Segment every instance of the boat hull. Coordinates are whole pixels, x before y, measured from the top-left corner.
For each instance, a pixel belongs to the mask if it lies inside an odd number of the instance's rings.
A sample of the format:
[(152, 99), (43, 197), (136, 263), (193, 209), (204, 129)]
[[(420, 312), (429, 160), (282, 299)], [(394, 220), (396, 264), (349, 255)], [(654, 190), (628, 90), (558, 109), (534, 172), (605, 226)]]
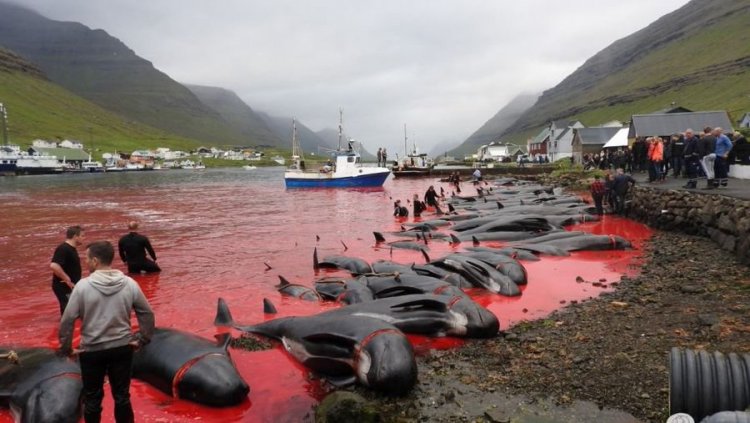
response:
[(391, 172), (385, 172), (369, 173), (360, 175), (350, 176), (333, 176), (329, 174), (322, 173), (318, 174), (290, 175), (285, 175), (285, 183), (287, 188), (335, 188), (358, 187), (381, 187)]

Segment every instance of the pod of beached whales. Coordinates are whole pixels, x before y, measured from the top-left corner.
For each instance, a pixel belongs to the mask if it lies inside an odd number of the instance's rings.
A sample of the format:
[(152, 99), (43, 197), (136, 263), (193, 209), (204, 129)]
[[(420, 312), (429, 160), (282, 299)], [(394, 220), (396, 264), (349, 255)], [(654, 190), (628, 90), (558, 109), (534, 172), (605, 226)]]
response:
[[(376, 247), (413, 249), (422, 252), (425, 262), (420, 264), (380, 260), (370, 263), (360, 258), (335, 255), (319, 259), (317, 249), (313, 253), (313, 267), (343, 269), (351, 274), (347, 277), (326, 277), (313, 282), (313, 287), (291, 282), (281, 276), (277, 288), (281, 294), (312, 301), (339, 301), (343, 306), (311, 316), (285, 317), (247, 325), (236, 323), (225, 300), (219, 299), (215, 324), (277, 339), (294, 358), (336, 386), (358, 383), (387, 394), (404, 394), (417, 382), (417, 368), (413, 349), (405, 334), (486, 338), (495, 336), (500, 328), (498, 318), (463, 292), (464, 288), (481, 288), (500, 295), (518, 296), (529, 278), (521, 261), (539, 260), (538, 255), (568, 255), (571, 251), (631, 248), (630, 243), (622, 237), (563, 230), (563, 225), (596, 220), (590, 207), (574, 196), (565, 196), (540, 186), (518, 184), (512, 188), (503, 187), (508, 181), (501, 180), (494, 187), (482, 186), (476, 196), (453, 197), (447, 200), (449, 212), (437, 218), (403, 226), (402, 231), (389, 233), (389, 237), (410, 238), (405, 241), (387, 241), (383, 233), (375, 232)], [(212, 406), (229, 406), (245, 400), (250, 388), (237, 371), (228, 353), (228, 334), (216, 342), (173, 329), (158, 328), (151, 342), (135, 354), (132, 375), (172, 396)], [(18, 363), (12, 363), (10, 349), (0, 347), (0, 372), (0, 404), (10, 406), (22, 422), (75, 422), (80, 418), (80, 369), (75, 361), (57, 355), (49, 348), (23, 348), (17, 350)], [(461, 252), (454, 252), (438, 258), (430, 258), (428, 245), (433, 242), (472, 243)], [(264, 312), (276, 313), (275, 305), (264, 299)], [(486, 241), (501, 242), (501, 246), (492, 247), (479, 244)]]

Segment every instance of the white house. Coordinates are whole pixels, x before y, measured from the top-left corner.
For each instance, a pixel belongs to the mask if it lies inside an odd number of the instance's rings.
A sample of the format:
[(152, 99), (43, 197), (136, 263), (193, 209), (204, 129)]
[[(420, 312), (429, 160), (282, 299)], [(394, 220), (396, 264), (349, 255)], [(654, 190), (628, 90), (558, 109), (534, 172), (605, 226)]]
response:
[(572, 144), (574, 136), (574, 129), (584, 128), (584, 125), (579, 121), (571, 121), (559, 120), (550, 123), (550, 134), (548, 148), (548, 153), (551, 162), (564, 158), (573, 156), (573, 151)]
[(750, 128), (750, 112), (748, 112), (744, 114), (744, 116), (739, 120), (738, 121), (738, 127), (741, 128)]
[(519, 154), (523, 154), (523, 150), (518, 146), (514, 144), (507, 143), (491, 142), (490, 144), (481, 146), (478, 150), (477, 157), (479, 161), (504, 161), (504, 159), (512, 159)]
[(59, 143), (59, 147), (62, 148), (83, 149), (83, 144), (80, 142), (67, 139)]
[(35, 139), (37, 140), (32, 141), (32, 147), (37, 148), (57, 148), (58, 146), (56, 142), (49, 141), (40, 139)]

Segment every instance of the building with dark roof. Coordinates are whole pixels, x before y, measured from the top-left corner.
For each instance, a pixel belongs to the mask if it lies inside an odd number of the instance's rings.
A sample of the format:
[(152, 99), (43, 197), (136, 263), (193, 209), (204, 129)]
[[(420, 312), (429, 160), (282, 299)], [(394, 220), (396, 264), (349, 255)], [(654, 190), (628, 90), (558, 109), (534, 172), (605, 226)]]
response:
[(574, 134), (572, 144), (572, 154), (576, 163), (582, 163), (583, 156), (587, 154), (592, 155), (601, 152), (605, 144), (614, 137), (621, 128), (615, 127), (593, 127), (589, 128), (579, 128), (573, 129)]
[(732, 130), (732, 124), (726, 111), (705, 111), (703, 112), (677, 113), (661, 113), (637, 115), (632, 115), (628, 137), (630, 139), (652, 136), (668, 137), (676, 133), (681, 133), (688, 129), (693, 129), (696, 133), (701, 131), (704, 127), (721, 127), (727, 131)]

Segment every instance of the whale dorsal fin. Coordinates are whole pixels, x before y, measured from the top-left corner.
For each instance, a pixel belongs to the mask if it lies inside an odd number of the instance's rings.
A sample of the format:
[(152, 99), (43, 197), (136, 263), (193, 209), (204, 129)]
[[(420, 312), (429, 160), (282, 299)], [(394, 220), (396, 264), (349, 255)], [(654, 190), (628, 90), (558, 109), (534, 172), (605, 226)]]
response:
[(219, 298), (217, 306), (217, 313), (215, 317), (214, 326), (233, 326), (234, 324), (233, 318), (226, 302), (223, 298)]
[(409, 311), (416, 308), (423, 309), (430, 309), (440, 311), (444, 311), (448, 309), (445, 303), (437, 300), (429, 299), (418, 299), (418, 300), (402, 303), (390, 307), (395, 312), (404, 312)]
[(264, 298), (263, 301), (263, 310), (265, 314), (275, 314), (278, 312), (277, 311), (274, 305), (269, 298)]
[(275, 285), (276, 288), (280, 289), (292, 284), (283, 276), (282, 275), (278, 275), (280, 282), (278, 285)]
[(373, 232), (376, 242), (380, 243), (381, 242), (385, 242), (386, 240), (382, 234), (383, 233), (377, 232)]

